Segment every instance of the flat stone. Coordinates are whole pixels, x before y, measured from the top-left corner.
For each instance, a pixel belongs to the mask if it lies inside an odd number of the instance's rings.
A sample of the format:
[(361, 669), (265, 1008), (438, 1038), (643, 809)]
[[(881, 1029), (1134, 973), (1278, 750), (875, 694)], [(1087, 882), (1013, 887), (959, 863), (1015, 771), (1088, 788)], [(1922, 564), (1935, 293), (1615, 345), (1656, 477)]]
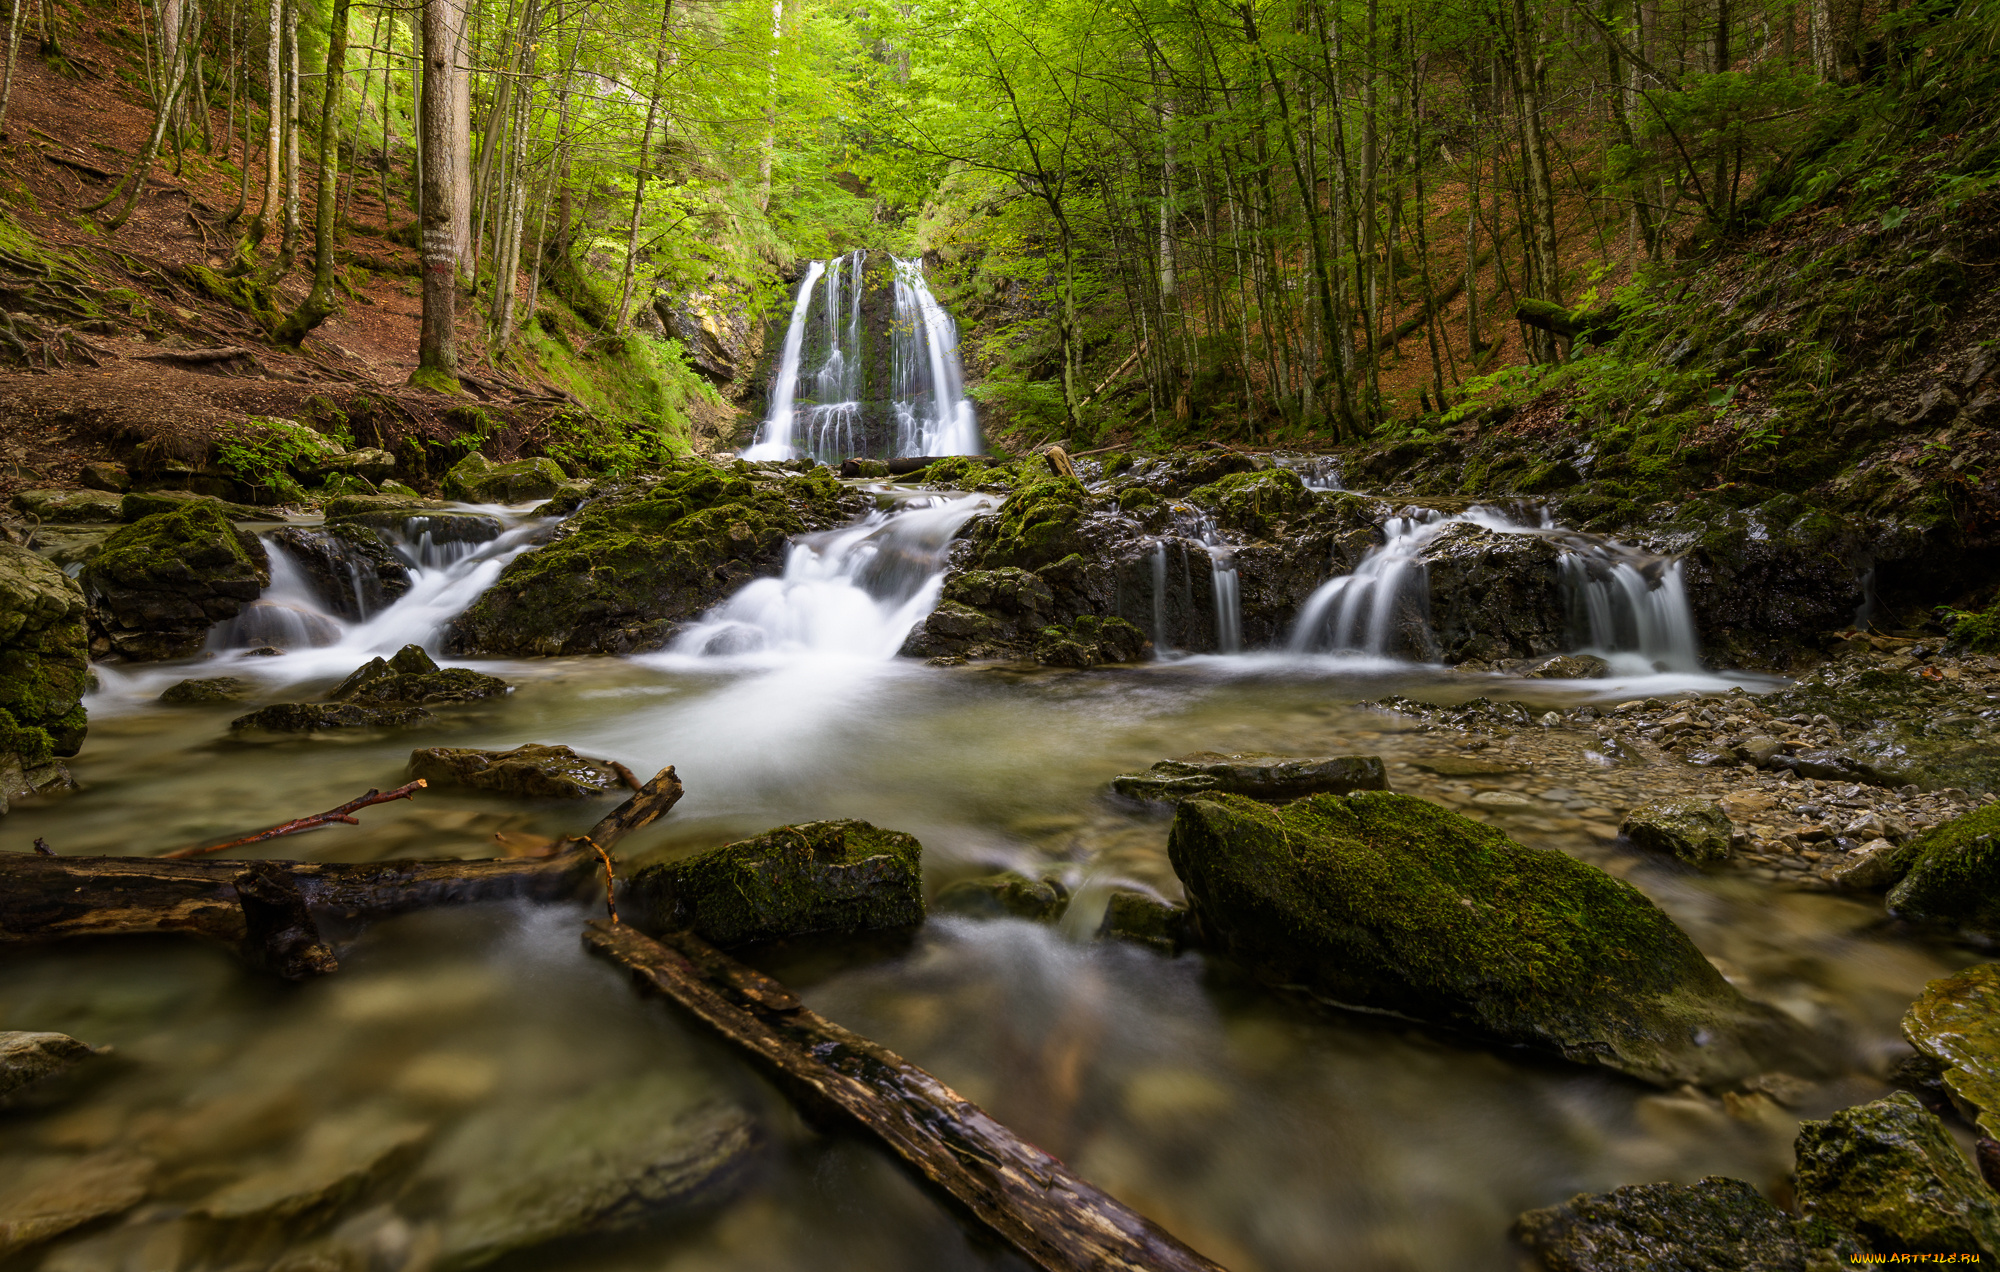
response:
[(1735, 748), (1736, 754), (1746, 762), (1760, 768), (1768, 767), (1775, 756), (1781, 753), (1782, 745), (1775, 739), (1765, 736), (1750, 737)]
[(1620, 828), (1620, 833), (1642, 848), (1670, 853), (1682, 860), (1697, 865), (1713, 864), (1729, 858), (1732, 827), (1729, 818), (1718, 805), (1704, 800), (1678, 797), (1649, 800), (1630, 810)]
[(411, 753), (409, 774), (435, 785), (460, 785), (491, 792), (526, 798), (587, 798), (621, 788), (625, 783), (607, 761), (585, 758), (566, 746), (528, 743), (507, 751), (464, 748), (422, 748)]
[(1918, 1052), (1943, 1066), (1941, 1079), (1954, 1100), (1989, 1138), (2000, 1139), (2000, 962), (1970, 966), (1954, 975), (1929, 982), (1902, 1022), (1903, 1035)]
[(13, 507), (30, 517), (47, 524), (95, 524), (116, 523), (123, 520), (121, 495), (104, 491), (86, 489), (82, 490), (31, 490), (19, 492), (12, 500)]
[(1526, 808), (1534, 806), (1533, 800), (1517, 792), (1504, 790), (1478, 792), (1470, 799), (1474, 805), (1490, 808)]
[[(1861, 1249), (1851, 1237), (1823, 1224), (1796, 1222), (1743, 1181), (1711, 1175), (1691, 1185), (1660, 1183), (1623, 1187), (1598, 1195), (1580, 1194), (1559, 1205), (1524, 1213), (1515, 1223), (1515, 1233), (1551, 1268), (1569, 1272), (1803, 1272), (1847, 1266), (1845, 1257)], [(1824, 1263), (1812, 1257), (1824, 1251)]]
[(247, 697), (254, 687), (251, 682), (233, 677), (214, 677), (183, 680), (171, 686), (159, 695), (158, 702), (173, 705), (198, 705), (235, 702)]
[(274, 704), (231, 721), (230, 730), (240, 732), (311, 733), (358, 728), (399, 728), (430, 722), (436, 718), (432, 713), (416, 706), (368, 706), (351, 703), (309, 703), (305, 704)]
[(1875, 1250), (1915, 1253), (1979, 1254), (2000, 1258), (2000, 1201), (1956, 1148), (1943, 1122), (1910, 1094), (1902, 1093), (1842, 1111), (1825, 1121), (1804, 1121), (1798, 1135), (1796, 1191), (1802, 1213), (1856, 1233)]
[(0, 1159), (0, 1259), (31, 1248), (80, 1226), (127, 1211), (145, 1198), (156, 1165), (151, 1159), (120, 1150), (82, 1157), (54, 1156)]
[(336, 1115), (316, 1122), (283, 1162), (267, 1170), (257, 1171), (213, 1193), (191, 1211), (195, 1217), (216, 1223), (248, 1225), (282, 1225), (291, 1230), (305, 1230), (323, 1221), (372, 1186), (411, 1162), (432, 1133), (429, 1124), (393, 1118), (378, 1109)]
[(620, 896), (621, 908), (642, 931), (690, 928), (710, 943), (724, 947), (819, 933), (849, 933), (910, 927), (924, 921), (920, 843), (909, 835), (854, 820), (834, 820), (779, 827), (756, 837), (643, 869), (628, 880)]
[(174, 490), (132, 491), (121, 498), (121, 518), (127, 522), (135, 522), (145, 517), (176, 510), (191, 504), (199, 504), (219, 509), (230, 521), (266, 521), (282, 519), (272, 511), (226, 501), (214, 496)]
[(1504, 761), (1457, 755), (1443, 755), (1418, 758), (1410, 761), (1411, 766), (1438, 776), (1460, 778), (1507, 775), (1523, 771), (1522, 766)]
[(1376, 756), (1290, 757), (1258, 752), (1229, 754), (1201, 752), (1158, 762), (1146, 773), (1114, 777), (1112, 787), (1127, 798), (1169, 802), (1203, 792), (1225, 792), (1268, 800), (1286, 800), (1319, 793), (1342, 794), (1355, 790), (1387, 790), (1388, 784), (1383, 762)]
[(1818, 878), (1837, 887), (1865, 891), (1881, 891), (1895, 883), (1896, 846), (1887, 839), (1876, 838), (1840, 854), (1826, 857), (1817, 865), (1814, 872)]
[(985, 877), (959, 880), (943, 888), (936, 897), (932, 908), (938, 911), (980, 918), (1016, 917), (1038, 922), (1053, 922), (1061, 917), (1069, 902), (1069, 890), (1057, 879), (1034, 879), (1009, 871)]
[(95, 1053), (89, 1045), (67, 1035), (52, 1032), (0, 1031), (0, 1101), (25, 1087), (67, 1070)]

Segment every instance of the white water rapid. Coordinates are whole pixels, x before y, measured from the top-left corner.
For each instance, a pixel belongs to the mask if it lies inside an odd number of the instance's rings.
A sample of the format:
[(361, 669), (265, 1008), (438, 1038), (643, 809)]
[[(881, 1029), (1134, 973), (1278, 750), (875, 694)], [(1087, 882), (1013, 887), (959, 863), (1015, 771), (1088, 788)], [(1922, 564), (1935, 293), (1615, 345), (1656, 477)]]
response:
[(871, 660), (892, 659), (911, 628), (934, 608), (942, 586), (946, 550), (959, 528), (973, 516), (998, 506), (993, 496), (915, 498), (894, 512), (877, 512), (846, 528), (802, 537), (792, 545), (783, 576), (752, 581), (675, 640), (669, 652), (681, 656), (755, 655), (783, 657), (805, 654), (833, 654)]
[(956, 326), (928, 288), (920, 260), (895, 258), (894, 323), (892, 330), (893, 411), (897, 429), (897, 454), (937, 456), (981, 453), (982, 448), (973, 405), (964, 392)]

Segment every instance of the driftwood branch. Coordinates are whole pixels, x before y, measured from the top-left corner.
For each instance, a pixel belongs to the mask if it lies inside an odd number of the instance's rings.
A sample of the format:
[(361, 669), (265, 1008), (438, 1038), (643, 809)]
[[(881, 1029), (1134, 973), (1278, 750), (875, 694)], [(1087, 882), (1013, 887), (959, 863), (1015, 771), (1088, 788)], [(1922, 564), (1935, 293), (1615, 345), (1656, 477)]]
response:
[(358, 824), (358, 819), (350, 815), (362, 808), (402, 799), (413, 799), (416, 791), (428, 787), (425, 779), (419, 779), (389, 792), (372, 789), (365, 794), (332, 810), (292, 820), (245, 837), (210, 846), (189, 846), (161, 854), (164, 859), (186, 859), (244, 846), (313, 829), (333, 823)]
[(1220, 1266), (1077, 1176), (1058, 1160), (1020, 1139), (976, 1106), (904, 1058), (809, 1011), (785, 986), (713, 949), (690, 934), (673, 933), (656, 940), (628, 926), (594, 920), (584, 934), (587, 949), (627, 969), (641, 989), (666, 996), (763, 1067), (802, 1101), (859, 1125), (1035, 1266), (1055, 1272), (1221, 1272)]
[(627, 835), (652, 823), (672, 808), (683, 795), (684, 789), (677, 777), (673, 766), (668, 766), (643, 785), (639, 785), (632, 796), (593, 826), (584, 838), (606, 849), (613, 847)]

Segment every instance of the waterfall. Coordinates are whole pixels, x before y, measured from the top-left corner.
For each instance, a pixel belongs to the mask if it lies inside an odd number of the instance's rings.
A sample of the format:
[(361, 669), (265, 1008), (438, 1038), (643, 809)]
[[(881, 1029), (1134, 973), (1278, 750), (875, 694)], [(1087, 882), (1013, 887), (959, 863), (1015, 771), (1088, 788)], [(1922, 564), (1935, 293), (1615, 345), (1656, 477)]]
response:
[(745, 458), (755, 460), (788, 459), (792, 457), (796, 393), (808, 314), (817, 281), (825, 271), (825, 262), (812, 261), (795, 300), (780, 359), (779, 368), (772, 382), (769, 410), (759, 429), (756, 443), (743, 453)]
[(1473, 519), (1469, 516), (1445, 517), (1432, 511), (1411, 509), (1412, 516), (1392, 517), (1383, 526), (1385, 541), (1369, 552), (1351, 573), (1327, 580), (1306, 600), (1289, 639), (1287, 648), (1298, 653), (1322, 650), (1387, 656), (1397, 627), (1397, 616), (1414, 607), (1426, 610), (1428, 598), (1427, 578), (1417, 558), (1451, 524)]
[(897, 427), (897, 454), (935, 456), (982, 453), (983, 449), (972, 403), (964, 394), (956, 328), (926, 284), (920, 260), (894, 258), (894, 326), (892, 330), (892, 410)]
[(1562, 562), (1565, 585), (1584, 651), (1605, 658), (1617, 671), (1644, 674), (1660, 671), (1701, 671), (1698, 637), (1684, 587), (1681, 562), (1675, 558), (1645, 557), (1605, 540), (1566, 550)]
[(1155, 539), (1151, 555), (1151, 567), (1153, 630), (1152, 638), (1156, 657), (1164, 659), (1171, 651), (1171, 643), (1167, 638), (1166, 613), (1166, 540)]
[(973, 516), (999, 506), (991, 495), (914, 499), (895, 512), (877, 512), (846, 528), (802, 537), (791, 547), (782, 578), (755, 579), (674, 640), (670, 654), (705, 656), (748, 654), (837, 654), (876, 660), (893, 658), (911, 628), (934, 608), (942, 587), (946, 552), (955, 533)]

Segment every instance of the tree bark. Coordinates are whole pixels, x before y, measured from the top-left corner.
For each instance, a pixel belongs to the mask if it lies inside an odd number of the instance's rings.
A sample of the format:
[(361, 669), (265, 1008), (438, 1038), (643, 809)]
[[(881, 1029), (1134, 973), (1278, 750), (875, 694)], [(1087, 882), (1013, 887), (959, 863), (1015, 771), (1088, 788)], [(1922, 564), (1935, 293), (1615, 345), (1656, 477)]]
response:
[(458, 360), (455, 337), (459, 210), (458, 153), (469, 150), (469, 139), (456, 128), (455, 96), (458, 0), (424, 0), (423, 23), (424, 78), (419, 140), (423, 156), (421, 181), (422, 307), (418, 369), (411, 382), (455, 393)]
[(1220, 1272), (1220, 1266), (1071, 1172), (1063, 1163), (1024, 1141), (923, 1069), (807, 1009), (785, 986), (682, 932), (654, 939), (625, 924), (593, 921), (583, 936), (588, 950), (629, 970), (637, 987), (667, 997), (766, 1071), (805, 1105), (853, 1124), (872, 1135), (975, 1220), (1035, 1266), (1053, 1272)]
[[(672, 12), (672, 0), (662, 0), (661, 20), (653, 67), (653, 78), (648, 97), (648, 109), (641, 137), (619, 304), (614, 330), (621, 334), (626, 330), (630, 315), (645, 187), (650, 163), (650, 146), (660, 104), (664, 66)], [(767, 136), (762, 172), (762, 191), (760, 205), (768, 202), (769, 176), (769, 140)], [(774, 2), (774, 48), (782, 2)]]
[(319, 145), (320, 167), (317, 183), (313, 283), (306, 298), (274, 333), (275, 340), (295, 347), (333, 312), (336, 224), (338, 205), (339, 107), (344, 82), (350, 0), (333, 0), (322, 102)]

